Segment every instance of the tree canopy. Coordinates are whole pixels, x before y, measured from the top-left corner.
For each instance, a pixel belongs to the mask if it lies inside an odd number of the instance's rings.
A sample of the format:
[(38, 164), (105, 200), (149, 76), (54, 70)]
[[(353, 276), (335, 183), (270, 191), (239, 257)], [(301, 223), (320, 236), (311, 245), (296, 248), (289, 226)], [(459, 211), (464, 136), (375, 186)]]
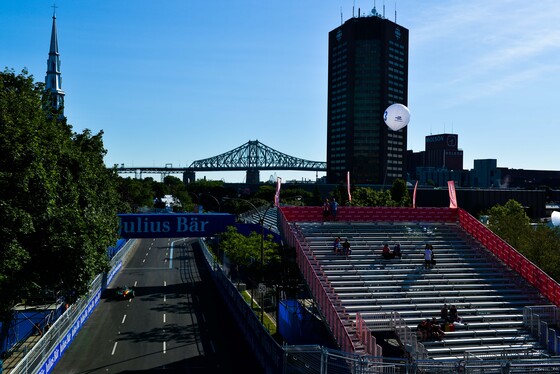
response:
[[(260, 274), (267, 275), (265, 278), (270, 280), (270, 272), (266, 269), (272, 269), (280, 262), (279, 245), (274, 242), (271, 235), (265, 235), (261, 238), (261, 234), (252, 231), (249, 236), (238, 233), (235, 227), (229, 226), (226, 231), (220, 235), (219, 249), (225, 253), (233, 264), (240, 267), (244, 270), (243, 273), (253, 279), (257, 279)], [(262, 257), (263, 263), (261, 268), (261, 243), (263, 247)]]
[(92, 278), (107, 267), (107, 248), (115, 243), (117, 235), (119, 200), (116, 188), (116, 172), (106, 167), (103, 161), (105, 151), (102, 140), (103, 131), (93, 135), (89, 129), (77, 134), (62, 115), (51, 108), (42, 83), (34, 83), (32, 76), (25, 71), (19, 74), (7, 69), (0, 74), (0, 201), (0, 236), (0, 293), (3, 297), (0, 303), (5, 313), (14, 303), (29, 296), (49, 290), (58, 293), (78, 295), (86, 291)]
[(495, 234), (499, 236), (555, 280), (560, 281), (560, 234), (559, 228), (551, 228), (542, 224), (531, 225), (530, 220), (521, 204), (514, 200), (510, 200), (504, 205), (496, 205), (489, 210), (489, 222), (488, 226)]

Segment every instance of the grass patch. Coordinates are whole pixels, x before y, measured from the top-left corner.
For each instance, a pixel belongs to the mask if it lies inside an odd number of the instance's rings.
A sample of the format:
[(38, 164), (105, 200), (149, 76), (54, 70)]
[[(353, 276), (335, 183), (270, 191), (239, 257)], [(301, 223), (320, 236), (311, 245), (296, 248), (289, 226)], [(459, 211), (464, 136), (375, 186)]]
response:
[[(258, 303), (256, 297), (251, 304), (251, 293), (247, 290), (241, 292), (243, 298), (250, 307), (252, 303), (252, 310), (260, 321), (261, 315), (261, 307)], [(277, 327), (275, 321), (267, 315), (266, 311), (264, 314), (262, 323), (267, 331), (268, 331), (270, 335), (274, 335), (277, 331)]]

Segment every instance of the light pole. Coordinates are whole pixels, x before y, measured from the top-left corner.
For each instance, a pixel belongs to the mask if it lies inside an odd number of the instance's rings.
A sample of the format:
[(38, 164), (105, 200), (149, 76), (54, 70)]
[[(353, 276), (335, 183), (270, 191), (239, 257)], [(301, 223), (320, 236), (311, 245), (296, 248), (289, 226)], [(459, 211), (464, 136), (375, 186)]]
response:
[[(264, 213), (260, 211), (255, 205), (248, 200), (240, 198), (236, 198), (224, 197), (223, 200), (239, 200), (245, 202), (250, 205), (254, 209), (258, 216), (259, 220), (261, 241), (260, 242), (260, 252), (261, 257), (260, 262), (260, 267), (261, 283), (264, 283), (264, 219), (269, 209), (273, 206), (272, 204), (268, 205)], [(264, 316), (264, 293), (261, 293), (261, 324), (263, 324)]]
[(195, 192), (187, 191), (188, 193), (193, 195), (195, 196), (197, 200), (196, 201), (197, 210), (199, 210), (200, 200), (199, 194), (193, 193)]
[(200, 193), (199, 196), (208, 196), (214, 199), (218, 206), (218, 212), (221, 212), (221, 205), (218, 199), (209, 193)]

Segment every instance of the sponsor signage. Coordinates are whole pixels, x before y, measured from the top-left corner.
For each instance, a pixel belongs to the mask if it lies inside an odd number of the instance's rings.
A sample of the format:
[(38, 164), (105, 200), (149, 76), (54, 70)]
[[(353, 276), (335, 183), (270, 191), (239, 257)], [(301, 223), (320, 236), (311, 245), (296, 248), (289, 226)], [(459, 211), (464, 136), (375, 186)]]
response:
[(445, 140), (443, 135), (436, 135), (432, 136), (427, 136), (425, 139), (426, 143), (429, 143), (442, 142)]
[(93, 298), (79, 316), (68, 331), (56, 345), (50, 355), (45, 358), (45, 360), (37, 372), (39, 374), (46, 374), (51, 373), (55, 365), (73, 340), (92, 312), (100, 300), (101, 294), (101, 290), (98, 290)]
[(126, 239), (135, 238), (160, 238), (183, 237), (201, 237), (212, 236), (218, 233), (226, 231), (226, 227), (235, 225), (235, 216), (230, 214), (221, 213), (211, 214), (204, 214), (187, 213), (183, 214), (119, 214), (119, 233), (121, 237)]

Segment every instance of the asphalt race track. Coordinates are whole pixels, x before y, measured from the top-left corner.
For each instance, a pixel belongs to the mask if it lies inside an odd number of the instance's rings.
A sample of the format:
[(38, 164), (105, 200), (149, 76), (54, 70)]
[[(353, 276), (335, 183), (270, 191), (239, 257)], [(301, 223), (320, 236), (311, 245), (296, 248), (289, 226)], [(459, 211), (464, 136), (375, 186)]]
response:
[(110, 288), (126, 285), (135, 287), (135, 298), (128, 300), (115, 300), (109, 291), (103, 298), (55, 367), (52, 373), (233, 373), (243, 372), (258, 373), (262, 371), (256, 364), (238, 329), (235, 325), (209, 276), (203, 266), (197, 266), (200, 259), (200, 253), (196, 239), (141, 239)]

